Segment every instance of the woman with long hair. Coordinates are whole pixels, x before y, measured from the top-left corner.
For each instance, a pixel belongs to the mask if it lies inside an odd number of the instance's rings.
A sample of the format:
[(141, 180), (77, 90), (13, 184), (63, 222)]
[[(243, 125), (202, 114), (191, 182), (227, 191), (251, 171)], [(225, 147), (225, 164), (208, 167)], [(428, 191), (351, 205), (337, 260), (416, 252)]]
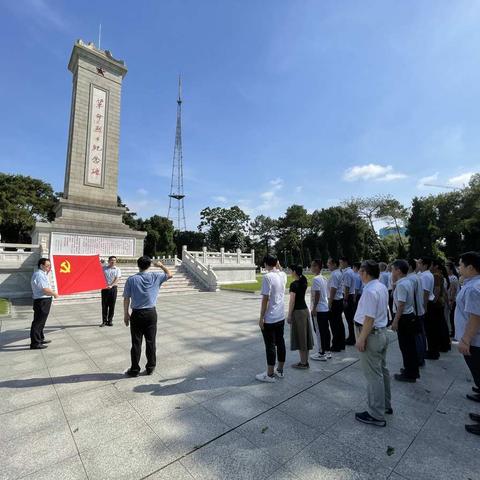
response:
[(313, 338), (309, 320), (309, 311), (305, 300), (305, 296), (308, 285), (307, 279), (303, 274), (303, 267), (299, 265), (291, 267), (293, 279), (289, 290), (290, 294), (288, 316), (288, 322), (291, 326), (290, 338), (292, 351), (298, 350), (300, 355), (300, 362), (292, 365), (293, 368), (304, 369), (308, 369), (309, 365), (308, 358), (309, 352), (313, 347)]
[(436, 315), (435, 321), (439, 323), (436, 327), (438, 336), (438, 344), (440, 352), (447, 352), (451, 350), (451, 345), (449, 331), (445, 314), (445, 304), (447, 301), (447, 293), (450, 287), (450, 281), (444, 261), (440, 259), (435, 259), (432, 263), (433, 268), (432, 272), (434, 276), (434, 293), (435, 297), (434, 302), (434, 307)]
[(459, 275), (455, 265), (453, 261), (448, 261), (446, 264), (448, 275), (450, 282), (450, 286), (448, 290), (448, 302), (450, 310), (449, 312), (450, 330), (450, 337), (455, 339), (455, 331), (454, 316), (456, 305), (456, 297), (458, 293), (460, 286), (459, 279)]

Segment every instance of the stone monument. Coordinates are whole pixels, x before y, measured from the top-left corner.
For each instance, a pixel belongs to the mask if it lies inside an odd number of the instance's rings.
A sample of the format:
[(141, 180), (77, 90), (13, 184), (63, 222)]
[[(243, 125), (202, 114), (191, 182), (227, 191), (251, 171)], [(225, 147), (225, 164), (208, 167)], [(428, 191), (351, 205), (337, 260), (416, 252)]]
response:
[(74, 46), (68, 66), (73, 75), (73, 86), (64, 191), (56, 208), (56, 218), (52, 223), (38, 222), (32, 234), (32, 243), (41, 245), (43, 255), (62, 254), (99, 254), (103, 256), (113, 255), (134, 258), (143, 255), (143, 244), (146, 232), (134, 231), (122, 222), (122, 215), (126, 209), (117, 206), (119, 137), (120, 129), (120, 105), (122, 81), (127, 72), (125, 62), (114, 58), (109, 51), (97, 49), (94, 44), (78, 40)]

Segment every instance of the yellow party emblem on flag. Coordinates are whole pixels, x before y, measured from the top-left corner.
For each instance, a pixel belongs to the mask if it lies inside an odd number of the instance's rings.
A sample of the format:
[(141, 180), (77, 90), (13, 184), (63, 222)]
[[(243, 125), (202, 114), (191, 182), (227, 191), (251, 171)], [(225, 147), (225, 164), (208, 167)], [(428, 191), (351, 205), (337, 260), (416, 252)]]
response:
[(69, 261), (68, 260), (64, 260), (60, 265), (60, 273), (70, 273), (71, 271), (71, 265)]

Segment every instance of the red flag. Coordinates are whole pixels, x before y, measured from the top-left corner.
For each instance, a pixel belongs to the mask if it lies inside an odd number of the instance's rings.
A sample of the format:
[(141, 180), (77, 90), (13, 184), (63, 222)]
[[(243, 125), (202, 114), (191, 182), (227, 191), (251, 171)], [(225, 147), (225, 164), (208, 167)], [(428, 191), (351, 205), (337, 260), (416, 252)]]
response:
[(53, 262), (58, 294), (65, 295), (94, 290), (105, 289), (107, 285), (99, 257), (98, 255), (53, 255)]

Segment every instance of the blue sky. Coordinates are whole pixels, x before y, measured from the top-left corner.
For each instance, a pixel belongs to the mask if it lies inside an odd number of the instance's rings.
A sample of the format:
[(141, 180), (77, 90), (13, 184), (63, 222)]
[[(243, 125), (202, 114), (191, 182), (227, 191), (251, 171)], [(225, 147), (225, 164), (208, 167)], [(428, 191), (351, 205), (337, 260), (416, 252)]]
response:
[(480, 166), (480, 66), (478, 59), (480, 40), (480, 2), (459, 0), (391, 1), (195, 0), (92, 1), (0, 0), (0, 53), (2, 61), (0, 80), (0, 171), (26, 174), (49, 181), (58, 192), (63, 188), (72, 78), (67, 66), (74, 40), (98, 41), (98, 24), (102, 23), (102, 46), (126, 61), (129, 71), (123, 85), (120, 158), (119, 195), (141, 216), (167, 213), (175, 129), (177, 74), (182, 73), (184, 87), (183, 133), (187, 226), (196, 229), (202, 207), (239, 205), (253, 217), (259, 214), (278, 216), (292, 203), (304, 204), (309, 210), (330, 206), (350, 197), (389, 192), (407, 204), (413, 196), (442, 192), (423, 183), (461, 186)]

